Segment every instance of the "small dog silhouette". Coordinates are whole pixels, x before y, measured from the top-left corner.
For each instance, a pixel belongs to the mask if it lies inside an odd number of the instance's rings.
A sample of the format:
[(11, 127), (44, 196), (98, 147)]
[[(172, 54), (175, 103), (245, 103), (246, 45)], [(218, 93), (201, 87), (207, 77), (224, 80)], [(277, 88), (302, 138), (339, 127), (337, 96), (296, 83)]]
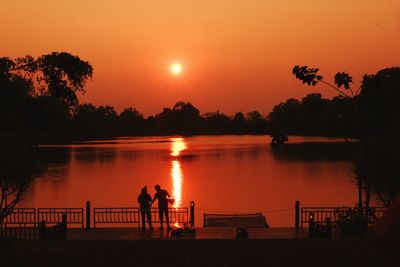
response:
[(248, 232), (246, 228), (240, 227), (238, 229), (237, 227), (236, 239), (248, 239)]
[(181, 227), (173, 227), (173, 229), (171, 231), (171, 238), (172, 240), (176, 240), (182, 238), (184, 234), (184, 229)]

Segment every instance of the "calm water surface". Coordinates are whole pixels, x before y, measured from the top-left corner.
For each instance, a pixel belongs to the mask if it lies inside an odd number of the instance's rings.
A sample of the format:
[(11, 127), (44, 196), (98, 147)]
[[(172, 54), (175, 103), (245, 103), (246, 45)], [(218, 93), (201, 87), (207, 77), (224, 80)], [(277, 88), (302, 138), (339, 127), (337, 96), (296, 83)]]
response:
[(289, 144), (278, 150), (270, 149), (268, 136), (198, 136), (194, 137), (157, 137), (123, 138), (114, 140), (96, 141), (68, 145), (43, 147), (48, 163), (48, 168), (45, 174), (38, 178), (24, 197), (21, 206), (28, 207), (84, 207), (85, 201), (90, 199), (93, 207), (116, 207), (137, 206), (136, 200), (141, 188), (146, 184), (152, 196), (154, 184), (159, 184), (175, 197), (175, 207), (186, 207), (192, 199), (196, 204), (196, 225), (201, 226), (203, 212), (263, 212), (271, 226), (294, 226), (294, 202), (299, 199), (304, 206), (322, 206), (353, 205), (357, 200), (357, 191), (353, 178), (351, 162), (344, 148), (347, 144), (337, 143), (341, 139), (290, 137)]

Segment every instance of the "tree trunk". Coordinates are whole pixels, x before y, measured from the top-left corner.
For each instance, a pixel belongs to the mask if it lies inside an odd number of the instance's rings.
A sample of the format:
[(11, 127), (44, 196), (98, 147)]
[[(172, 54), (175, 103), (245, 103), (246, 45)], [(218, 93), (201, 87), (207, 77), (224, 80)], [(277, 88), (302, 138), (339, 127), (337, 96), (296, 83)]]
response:
[(363, 204), (362, 200), (363, 202), (362, 189), (362, 179), (359, 175), (358, 177), (358, 204), (359, 210), (362, 211)]
[(369, 209), (370, 209), (371, 191), (371, 184), (369, 179), (366, 179), (365, 182), (365, 192), (366, 197), (365, 206), (365, 214), (366, 226), (368, 227)]

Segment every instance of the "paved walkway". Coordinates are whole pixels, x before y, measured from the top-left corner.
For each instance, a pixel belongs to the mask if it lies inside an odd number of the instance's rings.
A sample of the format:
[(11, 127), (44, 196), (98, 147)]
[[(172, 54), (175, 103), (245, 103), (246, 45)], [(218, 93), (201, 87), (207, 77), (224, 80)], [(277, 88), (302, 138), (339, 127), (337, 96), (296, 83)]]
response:
[[(70, 229), (68, 231), (68, 239), (71, 240), (138, 240), (161, 239), (172, 239), (171, 232), (170, 232), (156, 228), (152, 231), (148, 230), (144, 232), (136, 228), (99, 228), (94, 230)], [(297, 230), (293, 228), (248, 228), (249, 239), (289, 239), (308, 238), (308, 229)], [(236, 239), (236, 228), (232, 227), (208, 227), (206, 228), (196, 228), (195, 234), (185, 233), (182, 239)]]
[(378, 266), (387, 267), (400, 265), (377, 249), (369, 241), (358, 239), (341, 239), (274, 239), (252, 240), (140, 240), (101, 240), (33, 241), (0, 241), (0, 258), (1, 266), (27, 266), (31, 267), (38, 266), (72, 266), (76, 267), (83, 266), (147, 266), (189, 266), (193, 267), (200, 266), (215, 267), (225, 266), (229, 267), (242, 266), (304, 266), (311, 267), (318, 266), (361, 267)]

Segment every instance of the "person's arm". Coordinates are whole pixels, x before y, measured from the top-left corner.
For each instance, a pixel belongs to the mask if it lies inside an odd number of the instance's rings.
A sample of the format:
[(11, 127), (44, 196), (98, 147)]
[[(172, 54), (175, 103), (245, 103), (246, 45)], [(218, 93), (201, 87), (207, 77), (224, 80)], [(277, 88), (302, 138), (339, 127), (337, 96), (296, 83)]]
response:
[(171, 197), (169, 193), (167, 193), (169, 192), (165, 190), (166, 194), (168, 197), (169, 199)]
[(150, 204), (151, 206), (158, 197), (158, 194), (156, 193), (154, 196), (153, 200), (152, 200)]

